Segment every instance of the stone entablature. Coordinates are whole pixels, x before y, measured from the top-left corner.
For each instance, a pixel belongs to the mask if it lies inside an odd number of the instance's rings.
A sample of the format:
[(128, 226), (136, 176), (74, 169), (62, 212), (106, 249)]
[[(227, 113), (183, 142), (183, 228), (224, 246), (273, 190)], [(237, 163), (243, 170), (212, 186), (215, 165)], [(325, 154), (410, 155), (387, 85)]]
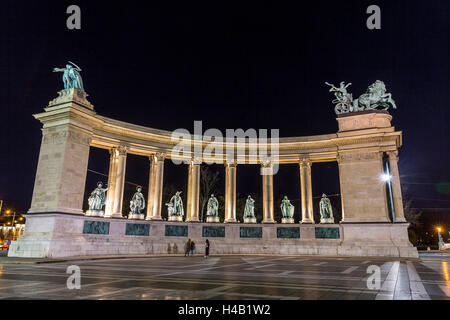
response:
[[(395, 130), (390, 125), (391, 116), (385, 111), (364, 112), (341, 115), (337, 118), (340, 130), (335, 134), (299, 137), (279, 138), (279, 158), (278, 163), (282, 164), (289, 163), (298, 163), (300, 157), (308, 157), (312, 162), (329, 161), (335, 161), (341, 152), (347, 152), (356, 146), (363, 145), (365, 149), (374, 149), (380, 152), (397, 150), (401, 145), (401, 132)], [(77, 127), (85, 129), (92, 133), (91, 146), (108, 149), (114, 148), (118, 146), (126, 146), (130, 154), (149, 156), (156, 153), (165, 154), (167, 159), (171, 159), (172, 148), (181, 142), (171, 140), (172, 132), (144, 127), (112, 119), (99, 115), (91, 109), (67, 101), (54, 107), (45, 108), (46, 112), (33, 115), (44, 124), (44, 128), (58, 126), (64, 123), (70, 123)], [(225, 142), (196, 141), (204, 148), (209, 145), (216, 150), (225, 150), (230, 144)], [(235, 141), (232, 145), (238, 155), (240, 150), (247, 150), (253, 147), (251, 142), (243, 144)], [(176, 159), (189, 162), (195, 155), (193, 151), (182, 155)], [(237, 164), (245, 164), (249, 160), (236, 157)], [(227, 154), (219, 154), (225, 163)], [(204, 158), (203, 162), (215, 160)], [(271, 138), (266, 140), (270, 144)], [(258, 141), (254, 147), (258, 147)], [(190, 135), (193, 140), (194, 135)]]

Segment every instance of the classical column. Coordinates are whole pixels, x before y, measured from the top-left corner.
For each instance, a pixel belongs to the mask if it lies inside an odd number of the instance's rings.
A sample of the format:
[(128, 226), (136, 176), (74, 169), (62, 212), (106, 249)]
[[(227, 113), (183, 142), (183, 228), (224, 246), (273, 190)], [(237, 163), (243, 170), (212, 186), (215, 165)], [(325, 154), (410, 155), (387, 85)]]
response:
[(126, 162), (127, 152), (126, 148), (121, 146), (117, 148), (118, 153), (117, 158), (117, 170), (115, 178), (114, 198), (113, 203), (113, 212), (111, 216), (113, 218), (122, 218), (122, 212), (123, 196), (125, 179), (126, 169)]
[(398, 151), (387, 152), (389, 159), (389, 163), (390, 173), (392, 177), (391, 180), (392, 193), (393, 197), (395, 216), (395, 222), (406, 222), (404, 215), (402, 196), (401, 188), (400, 179), (398, 168)]
[(313, 209), (311, 179), (311, 162), (308, 160), (300, 160), (300, 174), (301, 196), (302, 218), (301, 223), (314, 223), (313, 213)]
[(263, 223), (275, 223), (274, 218), (274, 213), (273, 190), (273, 164), (269, 162), (261, 163), (261, 169), (263, 189)]
[(233, 223), (237, 222), (236, 217), (236, 168), (237, 164), (234, 162), (226, 162), (225, 166), (226, 170), (225, 196), (225, 223)]
[(117, 168), (119, 152), (117, 148), (113, 148), (109, 150), (110, 156), (110, 162), (108, 174), (108, 180), (107, 187), (108, 189), (106, 197), (105, 210), (105, 217), (111, 217), (113, 210), (115, 191), (114, 193), (116, 182)]
[(344, 200), (344, 194), (342, 190), (343, 190), (342, 183), (341, 170), (342, 172), (340, 157), (339, 155), (336, 160), (337, 160), (339, 173), (340, 194), (341, 200), (341, 221), (340, 221), (342, 224), (345, 220)]
[(164, 166), (165, 154), (158, 153), (155, 157), (154, 166), (154, 184), (153, 191), (152, 220), (162, 220), (161, 214), (162, 208), (162, 202), (163, 182)]
[(197, 161), (192, 160), (189, 165), (188, 185), (187, 206), (187, 214), (186, 221), (191, 222), (199, 222), (199, 204), (200, 182), (200, 163), (196, 162)]
[(153, 216), (153, 204), (155, 181), (155, 165), (156, 157), (155, 155), (151, 155), (150, 157), (149, 155), (149, 161), (150, 165), (149, 172), (148, 193), (147, 200), (147, 209), (146, 220), (151, 220)]

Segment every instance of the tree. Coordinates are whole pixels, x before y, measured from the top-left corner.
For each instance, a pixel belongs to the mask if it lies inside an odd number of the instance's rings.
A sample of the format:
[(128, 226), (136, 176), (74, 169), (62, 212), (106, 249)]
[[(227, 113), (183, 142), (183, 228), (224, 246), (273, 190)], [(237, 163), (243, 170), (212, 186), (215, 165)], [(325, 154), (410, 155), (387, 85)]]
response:
[(208, 166), (200, 166), (200, 193), (199, 197), (200, 207), (200, 212), (199, 221), (203, 221), (205, 214), (204, 215), (205, 210), (210, 194), (216, 192), (216, 186), (219, 180), (219, 172), (217, 171), (213, 172)]
[(420, 218), (422, 213), (422, 212), (418, 210), (411, 207), (412, 201), (410, 200), (404, 200), (403, 202), (405, 219), (410, 223), (410, 228), (417, 228), (421, 226)]

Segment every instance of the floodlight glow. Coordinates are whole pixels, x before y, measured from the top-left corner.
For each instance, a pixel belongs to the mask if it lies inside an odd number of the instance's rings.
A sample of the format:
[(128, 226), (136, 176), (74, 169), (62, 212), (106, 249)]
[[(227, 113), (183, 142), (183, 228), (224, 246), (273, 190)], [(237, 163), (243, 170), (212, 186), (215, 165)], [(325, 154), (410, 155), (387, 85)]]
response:
[(388, 174), (384, 173), (385, 174), (382, 174), (380, 178), (381, 178), (382, 181), (387, 182), (391, 180), (392, 176)]

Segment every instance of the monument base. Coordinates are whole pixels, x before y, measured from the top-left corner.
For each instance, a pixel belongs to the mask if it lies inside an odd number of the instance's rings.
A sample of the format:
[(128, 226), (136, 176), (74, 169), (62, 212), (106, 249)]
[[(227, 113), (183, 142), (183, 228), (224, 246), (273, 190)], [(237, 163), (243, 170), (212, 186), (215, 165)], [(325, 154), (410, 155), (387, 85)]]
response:
[(284, 224), (292, 224), (294, 223), (294, 219), (292, 218), (282, 218), (282, 219), (281, 223)]
[(129, 213), (128, 218), (129, 219), (144, 220), (145, 217), (144, 214), (139, 214)]
[(321, 218), (320, 221), (321, 224), (334, 224), (334, 218)]
[(256, 218), (244, 218), (244, 223), (257, 223)]
[(183, 221), (183, 217), (181, 216), (170, 216), (172, 217), (168, 217), (168, 221), (182, 222)]
[(104, 215), (104, 211), (100, 210), (87, 210), (85, 214), (87, 216), (99, 217), (103, 217)]
[(408, 240), (407, 223), (349, 223), (321, 225), (317, 224), (301, 224), (285, 226), (278, 224), (255, 224), (195, 223), (120, 219), (70, 215), (53, 213), (44, 214), (28, 214), (24, 234), (16, 241), (12, 242), (8, 253), (10, 257), (51, 258), (103, 255), (146, 255), (171, 254), (177, 252), (181, 254), (188, 237), (195, 241), (199, 252), (204, 251), (204, 243), (207, 238), (212, 244), (211, 254), (273, 254), (389, 257), (418, 258), (418, 253)]
[(220, 220), (218, 216), (207, 216), (206, 221), (206, 222), (211, 223), (216, 223), (220, 222)]

